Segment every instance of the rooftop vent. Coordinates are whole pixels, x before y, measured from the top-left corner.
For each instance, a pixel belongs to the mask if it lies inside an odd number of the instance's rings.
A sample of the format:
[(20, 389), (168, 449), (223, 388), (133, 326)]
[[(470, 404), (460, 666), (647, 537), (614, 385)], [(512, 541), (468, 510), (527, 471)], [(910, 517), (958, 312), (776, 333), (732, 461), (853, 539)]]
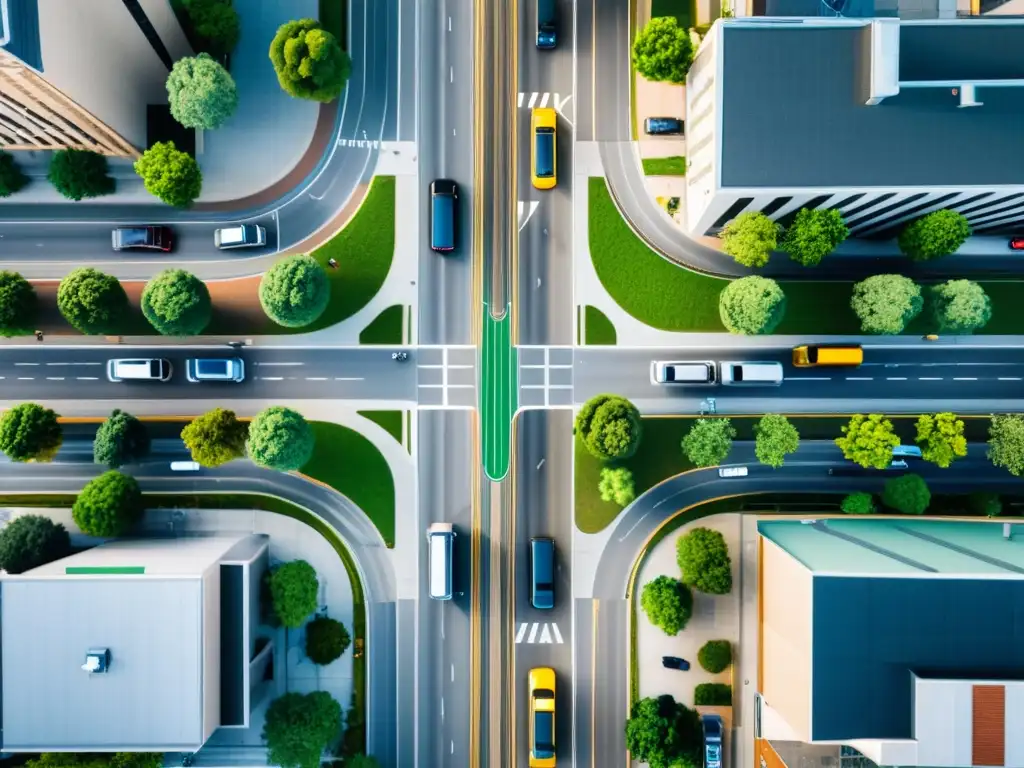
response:
[(973, 84), (963, 84), (958, 93), (958, 89), (953, 89), (953, 95), (959, 95), (959, 108), (964, 108), (980, 106), (984, 104), (976, 99), (976, 86)]
[(110, 653), (109, 649), (104, 648), (100, 649), (88, 649), (85, 662), (80, 668), (90, 674), (97, 674), (107, 672), (110, 664)]

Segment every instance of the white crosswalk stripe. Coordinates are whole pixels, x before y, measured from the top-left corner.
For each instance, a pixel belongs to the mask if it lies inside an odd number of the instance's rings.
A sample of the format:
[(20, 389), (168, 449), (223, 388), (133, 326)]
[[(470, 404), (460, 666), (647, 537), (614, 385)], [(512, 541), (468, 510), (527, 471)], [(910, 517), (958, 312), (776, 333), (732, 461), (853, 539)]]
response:
[(524, 228), (529, 220), (535, 212), (539, 205), (539, 201), (518, 201), (518, 226), (520, 231)]
[(517, 102), (518, 107), (531, 109), (535, 108), (552, 107), (561, 115), (565, 118), (571, 120), (572, 116), (567, 111), (568, 102), (572, 99), (572, 95), (561, 97), (559, 93), (555, 92), (519, 92)]
[(526, 643), (531, 644), (564, 644), (564, 639), (556, 623), (522, 622), (519, 626), (515, 640), (516, 644)]

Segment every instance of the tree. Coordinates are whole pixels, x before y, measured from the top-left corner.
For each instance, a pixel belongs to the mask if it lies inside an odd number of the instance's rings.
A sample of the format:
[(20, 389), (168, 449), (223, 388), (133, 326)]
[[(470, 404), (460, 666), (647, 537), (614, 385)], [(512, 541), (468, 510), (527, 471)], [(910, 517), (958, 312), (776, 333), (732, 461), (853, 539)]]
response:
[(248, 430), (248, 424), (239, 420), (234, 411), (216, 408), (193, 419), (181, 432), (181, 438), (189, 449), (193, 460), (205, 467), (216, 467), (245, 455), (245, 442)]
[(350, 644), (351, 640), (349, 633), (342, 622), (323, 616), (319, 616), (308, 623), (306, 627), (305, 644), (305, 652), (307, 657), (317, 665), (327, 665), (341, 657)]
[(24, 188), (29, 182), (29, 178), (24, 174), (16, 163), (13, 155), (5, 151), (0, 151), (0, 198), (9, 197)]
[(296, 255), (279, 261), (263, 275), (259, 288), (260, 303), (268, 317), (280, 325), (296, 328), (310, 324), (320, 317), (329, 304), (331, 291), (330, 282), (325, 270), (311, 255)]
[(633, 475), (631, 471), (623, 467), (603, 467), (600, 472), (600, 478), (598, 488), (601, 500), (607, 502), (613, 502), (623, 507), (635, 500), (635, 491)]
[(798, 431), (785, 415), (774, 414), (765, 414), (754, 427), (755, 439), (755, 455), (761, 463), (776, 468), (783, 466), (786, 455), (794, 452), (798, 449), (800, 440)]
[(30, 333), (35, 326), (38, 309), (38, 302), (34, 286), (18, 273), (4, 270), (0, 272), (0, 335), (8, 337)]
[(956, 252), (972, 233), (971, 227), (964, 215), (954, 210), (938, 210), (910, 223), (903, 229), (898, 238), (898, 244), (901, 251), (915, 261), (935, 259)]
[(700, 418), (695, 421), (683, 439), (681, 445), (684, 454), (696, 467), (708, 467), (717, 465), (724, 461), (731, 450), (732, 442), (737, 433), (728, 418)]
[(141, 303), (143, 314), (150, 323), (161, 335), (178, 336), (199, 335), (208, 325), (212, 316), (212, 303), (207, 286), (193, 274), (180, 269), (169, 269), (159, 273), (147, 283), (143, 291)]
[(694, 702), (695, 706), (731, 706), (732, 702), (732, 689), (730, 685), (722, 683), (702, 683), (695, 686), (694, 697)]
[(31, 569), (65, 557), (70, 554), (71, 548), (69, 535), (64, 526), (40, 515), (24, 515), (15, 518), (0, 530), (0, 566), (7, 574), (19, 574)]
[(83, 489), (73, 504), (72, 517), (77, 526), (87, 535), (100, 537), (118, 537), (141, 520), (144, 505), (141, 490), (135, 479), (116, 470), (109, 470), (90, 481)]
[(268, 749), (268, 763), (286, 768), (319, 768), (324, 750), (338, 737), (342, 713), (340, 704), (325, 691), (315, 691), (305, 694), (292, 692), (286, 693), (271, 702), (267, 710), (262, 735)]
[(599, 459), (606, 460), (626, 459), (634, 455), (639, 445), (642, 434), (642, 424), (638, 409), (627, 399), (616, 395), (602, 394), (594, 397), (585, 403), (575, 418), (574, 433), (579, 437), (590, 454)]
[(269, 583), (272, 606), (277, 617), (286, 628), (299, 628), (307, 617), (317, 609), (319, 583), (315, 570), (306, 560), (295, 560), (277, 566), (269, 573)]
[(197, 162), (188, 153), (178, 150), (172, 141), (154, 143), (134, 164), (134, 170), (142, 178), (146, 190), (167, 204), (180, 208), (187, 208), (199, 197), (202, 187), (202, 173)]
[(638, 700), (632, 704), (625, 728), (626, 746), (634, 760), (647, 764), (651, 768), (695, 768), (702, 765), (701, 752), (703, 748), (700, 717), (697, 712), (674, 700), (671, 695), (666, 694), (656, 698), (650, 697)]
[(882, 498), (883, 504), (901, 513), (918, 515), (923, 514), (929, 505), (931, 496), (926, 481), (919, 475), (911, 473), (891, 478), (885, 482)]
[(215, 57), (220, 57), (231, 53), (236, 46), (240, 37), (240, 19), (230, 0), (186, 0), (185, 7), (193, 29), (202, 40), (202, 49)]
[(13, 462), (47, 462), (52, 460), (62, 444), (62, 431), (56, 412), (35, 403), (23, 403), (6, 410), (0, 418), (0, 450)]
[(150, 452), (150, 437), (144, 423), (134, 416), (116, 408), (97, 430), (93, 446), (94, 463), (104, 464), (113, 469), (145, 458)]
[(76, 201), (112, 194), (116, 188), (116, 181), (108, 175), (107, 157), (88, 150), (72, 149), (58, 150), (51, 157), (48, 172), (48, 180), (61, 195), (70, 200)]
[(845, 496), (840, 505), (840, 509), (847, 514), (873, 514), (875, 511), (875, 505), (873, 499), (872, 494), (865, 492), (855, 492)]
[(303, 19), (284, 23), (277, 31), (270, 45), (269, 55), (282, 89), (292, 96), (326, 103), (334, 100), (339, 96), (351, 73), (351, 60), (347, 52), (343, 51), (334, 35), (322, 29), (318, 21), (311, 19)]
[(632, 51), (633, 63), (637, 71), (648, 80), (684, 84), (693, 59), (693, 45), (687, 30), (680, 26), (674, 16), (654, 17), (635, 36)]
[(843, 435), (835, 440), (835, 444), (841, 449), (845, 458), (867, 468), (886, 469), (892, 461), (893, 449), (900, 444), (900, 440), (894, 432), (892, 422), (879, 414), (855, 414), (847, 425), (842, 427)]
[(662, 575), (644, 585), (641, 592), (641, 605), (649, 621), (655, 626), (663, 630), (667, 635), (674, 636), (686, 626), (692, 614), (692, 594), (689, 588), (678, 579)]
[(1017, 414), (993, 416), (989, 431), (989, 443), (988, 456), (993, 465), (1007, 469), (1014, 476), (1024, 475), (1024, 416)]
[(1001, 514), (1003, 505), (999, 494), (992, 492), (973, 492), (968, 497), (968, 506), (971, 512), (975, 514), (984, 515), (990, 517), (995, 517)]
[(921, 290), (910, 278), (892, 274), (884, 274), (870, 277), (854, 285), (851, 303), (851, 307), (860, 320), (862, 329), (866, 333), (892, 335), (902, 333), (908, 323), (920, 313), (923, 305)]
[(720, 294), (719, 303), (720, 316), (724, 326), (732, 333), (748, 335), (767, 334), (773, 332), (784, 317), (786, 306), (786, 297), (778, 283), (771, 279), (758, 276), (748, 276), (729, 282)]
[(781, 250), (789, 254), (792, 259), (806, 267), (818, 265), (824, 257), (834, 251), (837, 246), (845, 240), (849, 233), (840, 211), (836, 209), (809, 209), (803, 208), (798, 211), (791, 225), (787, 228), (781, 243)]
[(345, 760), (344, 768), (380, 768), (380, 764), (374, 757), (361, 754), (357, 754), (349, 757)]
[(129, 312), (129, 300), (126, 292), (118, 279), (90, 267), (83, 267), (72, 270), (61, 280), (57, 294), (57, 303), (60, 313), (75, 329), (84, 334), (102, 334), (117, 333)]
[(301, 414), (291, 409), (281, 406), (272, 406), (257, 414), (250, 424), (247, 447), (250, 458), (259, 465), (269, 468), (284, 471), (300, 470), (312, 456), (315, 443), (315, 436), (311, 427)]
[(727, 545), (722, 534), (718, 531), (698, 526), (676, 540), (677, 562), (682, 573), (683, 582), (693, 588), (708, 594), (729, 594), (732, 586), (731, 563)]
[(713, 674), (721, 673), (732, 664), (732, 652), (730, 640), (709, 640), (698, 650), (698, 664), (706, 671)]
[(225, 68), (206, 53), (201, 53), (196, 56), (183, 58), (175, 62), (166, 83), (171, 114), (185, 128), (211, 130), (219, 128), (234, 114), (238, 104), (238, 95), (235, 81)]
[(760, 211), (750, 211), (741, 214), (727, 223), (720, 233), (723, 251), (734, 258), (740, 265), (755, 268), (766, 266), (772, 253), (776, 248), (782, 227)]
[(979, 284), (968, 280), (951, 280), (931, 288), (931, 304), (935, 321), (940, 331), (952, 334), (969, 334), (985, 326), (991, 318), (992, 310), (990, 298)]
[(160, 768), (163, 764), (163, 753), (128, 752), (106, 753), (88, 753), (54, 752), (52, 753), (43, 753), (36, 758), (26, 761), (27, 768)]
[(916, 441), (922, 450), (922, 459), (932, 462), (943, 468), (948, 468), (955, 458), (967, 456), (967, 442), (964, 435), (965, 423), (952, 413), (946, 412), (933, 415), (923, 414), (916, 421), (917, 434)]

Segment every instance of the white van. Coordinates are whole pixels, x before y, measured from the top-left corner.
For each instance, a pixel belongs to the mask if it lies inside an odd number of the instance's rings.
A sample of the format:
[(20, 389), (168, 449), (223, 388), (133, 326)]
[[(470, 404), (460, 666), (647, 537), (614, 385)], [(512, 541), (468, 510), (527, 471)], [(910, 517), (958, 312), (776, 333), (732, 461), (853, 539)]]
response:
[(165, 359), (112, 359), (107, 362), (107, 377), (109, 381), (114, 382), (130, 380), (168, 381), (170, 377), (172, 369), (170, 361)]
[(707, 385), (716, 383), (716, 367), (713, 361), (695, 361), (665, 362), (653, 361), (651, 367), (651, 381), (655, 384), (672, 384)]
[(783, 378), (783, 368), (780, 362), (720, 362), (721, 380), (722, 385), (757, 385), (762, 386), (769, 385), (773, 386), (782, 384)]
[(437, 522), (428, 527), (427, 531), (428, 551), (428, 590), (430, 599), (451, 600), (453, 596), (453, 545), (456, 534), (454, 530), (453, 524)]

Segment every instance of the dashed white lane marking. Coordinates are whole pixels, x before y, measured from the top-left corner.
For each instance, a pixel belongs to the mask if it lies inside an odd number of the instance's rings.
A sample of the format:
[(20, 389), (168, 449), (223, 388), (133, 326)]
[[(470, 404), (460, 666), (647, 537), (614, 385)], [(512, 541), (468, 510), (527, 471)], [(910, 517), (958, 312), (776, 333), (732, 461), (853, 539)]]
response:
[(790, 380), (815, 381), (831, 381), (831, 377), (786, 377)]
[(307, 382), (308, 381), (326, 381), (328, 377), (306, 377)]
[(279, 381), (283, 380), (283, 377), (256, 377), (265, 381)]
[(941, 381), (943, 377), (919, 377), (918, 380), (923, 381)]
[(64, 381), (66, 377), (52, 377), (48, 376), (45, 380), (52, 381)]
[(302, 366), (305, 364), (302, 362), (256, 362), (255, 364), (258, 366)]
[(99, 366), (103, 364), (99, 362), (47, 362), (46, 365), (49, 366)]
[(846, 377), (846, 380), (851, 381), (872, 381), (874, 377)]
[(977, 377), (954, 377), (953, 380), (956, 381), (977, 381)]
[(1001, 381), (1022, 381), (1021, 377), (999, 377), (998, 380)]
[(36, 366), (40, 365), (39, 363), (35, 362), (17, 362), (16, 361), (15, 366)]
[(34, 380), (34, 377), (18, 377), (18, 380), (26, 381), (27, 380)]
[(80, 376), (75, 378), (78, 380), (90, 381), (94, 381), (98, 380), (98, 377), (84, 377)]
[(905, 381), (908, 379), (905, 377), (887, 377), (888, 382), (889, 381)]
[(362, 377), (335, 377), (334, 380), (337, 381), (363, 381), (366, 380)]
[[(528, 385), (524, 384), (519, 386), (523, 389), (571, 389), (574, 385), (566, 385), (550, 384), (546, 385), (542, 384), (534, 385)], [(453, 387), (457, 385), (449, 385)]]

